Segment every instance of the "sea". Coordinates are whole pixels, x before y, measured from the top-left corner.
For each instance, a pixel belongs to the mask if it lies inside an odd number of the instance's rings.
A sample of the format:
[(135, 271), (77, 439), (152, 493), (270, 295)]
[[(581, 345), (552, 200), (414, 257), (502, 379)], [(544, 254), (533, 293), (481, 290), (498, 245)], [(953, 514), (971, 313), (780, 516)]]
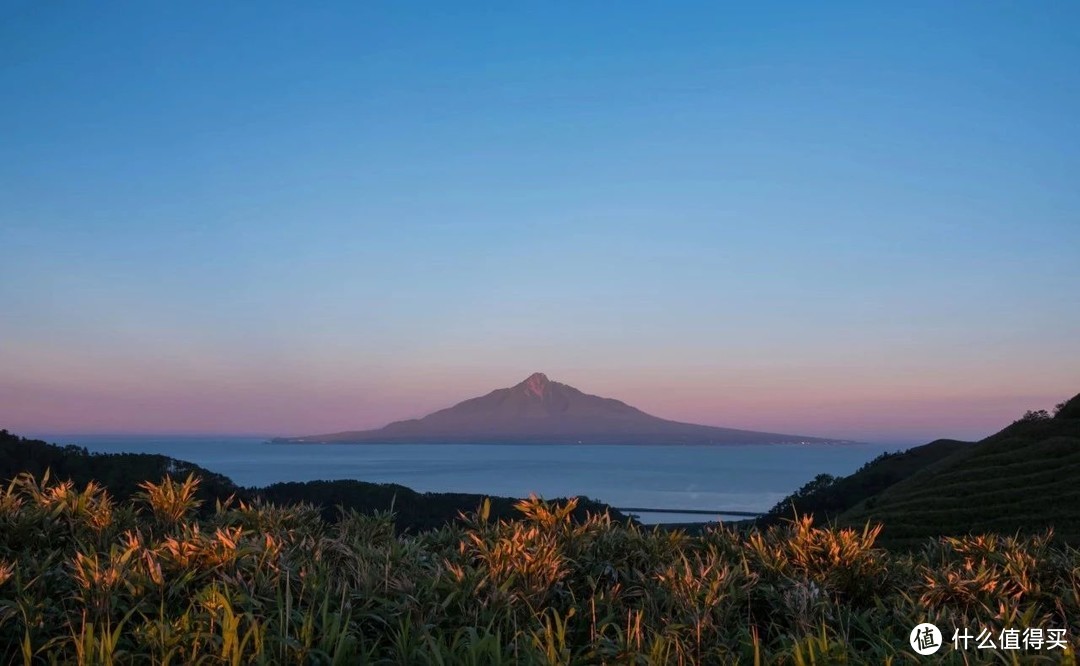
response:
[(265, 437), (206, 436), (66, 435), (41, 437), (49, 441), (82, 446), (93, 452), (161, 454), (188, 461), (227, 476), (241, 486), (262, 486), (277, 482), (345, 479), (400, 484), (422, 492), (459, 492), (518, 497), (534, 494), (546, 498), (586, 496), (616, 507), (655, 509), (704, 510), (710, 514), (633, 512), (645, 523), (676, 523), (739, 519), (723, 512), (764, 512), (818, 474), (848, 475), (892, 446), (869, 444), (817, 444), (692, 446), (661, 445), (419, 444), (370, 444), (348, 445), (270, 444)]

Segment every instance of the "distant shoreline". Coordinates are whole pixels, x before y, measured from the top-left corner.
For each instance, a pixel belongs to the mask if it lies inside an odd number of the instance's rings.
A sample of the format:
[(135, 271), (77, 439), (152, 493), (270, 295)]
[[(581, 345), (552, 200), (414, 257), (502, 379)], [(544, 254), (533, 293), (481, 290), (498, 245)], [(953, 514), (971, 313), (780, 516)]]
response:
[(423, 445), (428, 446), (478, 445), (487, 446), (554, 446), (563, 447), (586, 446), (653, 446), (676, 447), (766, 447), (789, 446), (876, 446), (873, 443), (849, 440), (785, 441), (773, 442), (648, 442), (634, 441), (628, 442), (608, 441), (600, 442), (503, 441), (481, 440), (418, 440), (396, 441), (389, 440), (351, 441), (300, 440), (283, 438), (274, 438), (265, 440), (264, 444), (279, 445), (332, 446), (364, 446), (368, 445), (395, 446)]

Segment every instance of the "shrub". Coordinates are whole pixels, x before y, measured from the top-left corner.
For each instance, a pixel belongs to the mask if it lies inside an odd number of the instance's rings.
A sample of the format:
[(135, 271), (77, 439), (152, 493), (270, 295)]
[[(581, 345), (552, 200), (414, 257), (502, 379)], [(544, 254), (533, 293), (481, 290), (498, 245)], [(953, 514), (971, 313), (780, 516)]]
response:
[[(323, 522), (318, 506), (222, 502), (213, 514), (196, 517), (195, 478), (143, 485), (142, 514), (126, 503), (110, 503), (112, 519), (103, 530), (105, 496), (96, 486), (78, 487), (25, 477), (9, 488), (0, 506), (0, 547), (0, 663), (309, 664), (383, 663), (452, 664), (546, 664), (913, 663), (907, 633), (918, 622), (933, 621), (949, 636), (953, 627), (988, 628), (1023, 627), (1064, 628), (1074, 651), (1080, 634), (1080, 553), (1045, 534), (1021, 538), (991, 534), (933, 540), (914, 553), (891, 553), (875, 547), (880, 525), (851, 529), (815, 525), (809, 516), (761, 531), (709, 528), (696, 535), (624, 524), (601, 514), (575, 518), (576, 502), (550, 503), (534, 498), (518, 503), (518, 518), (493, 520), (487, 505), (443, 528), (415, 535), (395, 533), (393, 515), (344, 512), (337, 523)], [(945, 661), (1013, 663), (1066, 654), (982, 651), (959, 654), (946, 647)]]

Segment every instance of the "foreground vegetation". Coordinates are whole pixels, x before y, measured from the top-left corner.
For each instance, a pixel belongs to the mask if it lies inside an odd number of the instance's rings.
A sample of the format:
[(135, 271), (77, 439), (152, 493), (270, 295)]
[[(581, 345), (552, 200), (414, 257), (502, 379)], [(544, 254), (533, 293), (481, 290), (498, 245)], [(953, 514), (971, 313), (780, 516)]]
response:
[(998, 633), (1011, 628), (1065, 629), (1070, 650), (954, 650), (948, 645), (934, 659), (954, 663), (1073, 663), (1080, 623), (1080, 552), (1041, 536), (1018, 538), (986, 536), (932, 540), (916, 553), (895, 555), (874, 547), (879, 528), (842, 529), (814, 527), (810, 519), (745, 533), (718, 527), (693, 536), (613, 522), (605, 514), (573, 521), (574, 501), (554, 505), (531, 499), (518, 504), (519, 520), (492, 520), (486, 506), (441, 529), (415, 534), (396, 534), (391, 517), (346, 511), (330, 524), (315, 505), (224, 502), (200, 510), (198, 479), (149, 481), (127, 502), (117, 502), (96, 483), (82, 487), (24, 473), (0, 495), (0, 659), (3, 663), (326, 664), (815, 663), (918, 663), (907, 639), (912, 627), (925, 620), (939, 625), (948, 644), (955, 628)]

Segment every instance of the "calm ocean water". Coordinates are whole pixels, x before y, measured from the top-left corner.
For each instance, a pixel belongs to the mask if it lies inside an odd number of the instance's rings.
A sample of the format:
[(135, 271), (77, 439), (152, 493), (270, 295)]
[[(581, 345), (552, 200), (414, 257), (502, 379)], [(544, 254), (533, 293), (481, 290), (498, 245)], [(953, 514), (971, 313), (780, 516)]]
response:
[[(92, 451), (155, 453), (187, 460), (224, 475), (245, 486), (260, 486), (275, 482), (340, 479), (398, 483), (420, 491), (452, 491), (522, 497), (532, 492), (544, 497), (586, 495), (615, 506), (763, 512), (819, 473), (848, 474), (889, 447), (874, 445), (686, 446), (649, 446), (587, 445), (565, 446), (523, 445), (312, 445), (266, 444), (264, 438), (208, 437), (104, 436), (46, 436), (50, 442), (78, 444)], [(642, 514), (644, 522), (676, 522), (709, 520), (709, 516)]]

